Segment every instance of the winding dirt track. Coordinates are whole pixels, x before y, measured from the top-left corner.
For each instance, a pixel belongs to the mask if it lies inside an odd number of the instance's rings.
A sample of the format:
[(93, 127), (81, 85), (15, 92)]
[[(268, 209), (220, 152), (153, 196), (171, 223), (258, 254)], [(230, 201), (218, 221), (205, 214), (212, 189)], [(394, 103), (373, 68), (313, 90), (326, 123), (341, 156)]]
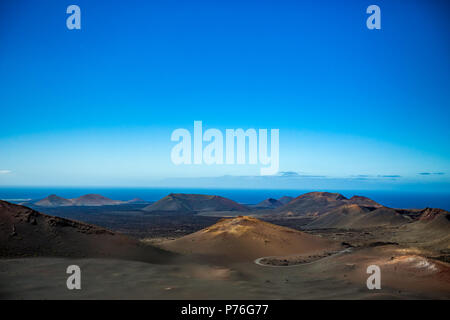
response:
[[(296, 267), (308, 265), (319, 262), (332, 257), (337, 256), (344, 253), (348, 253), (352, 251), (350, 247), (340, 251), (329, 256), (310, 262), (291, 265), (283, 266), (270, 265), (261, 263), (261, 260), (268, 258), (277, 258), (277, 256), (273, 256), (261, 257), (254, 260), (254, 263), (260, 266), (267, 267), (279, 267), (283, 268), (290, 267)], [(292, 256), (296, 256), (294, 255), (289, 255)]]

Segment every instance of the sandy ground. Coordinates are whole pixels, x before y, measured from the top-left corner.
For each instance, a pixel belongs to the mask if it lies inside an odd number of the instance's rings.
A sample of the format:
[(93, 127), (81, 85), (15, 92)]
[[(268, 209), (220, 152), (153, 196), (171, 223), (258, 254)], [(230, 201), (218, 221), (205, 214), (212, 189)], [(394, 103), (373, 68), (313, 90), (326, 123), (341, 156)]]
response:
[[(217, 265), (197, 263), (187, 263), (167, 265), (158, 265), (134, 261), (99, 259), (28, 258), (0, 259), (0, 298), (5, 299), (450, 299), (450, 279), (449, 264), (427, 259), (408, 249), (402, 249), (397, 246), (373, 247), (335, 256), (297, 267), (273, 268), (256, 265), (252, 262), (238, 263), (227, 265)], [(66, 285), (66, 267), (72, 264), (79, 265), (82, 271), (82, 290), (67, 290)], [(378, 264), (381, 269), (381, 290), (368, 290), (366, 284), (366, 267), (371, 264)]]

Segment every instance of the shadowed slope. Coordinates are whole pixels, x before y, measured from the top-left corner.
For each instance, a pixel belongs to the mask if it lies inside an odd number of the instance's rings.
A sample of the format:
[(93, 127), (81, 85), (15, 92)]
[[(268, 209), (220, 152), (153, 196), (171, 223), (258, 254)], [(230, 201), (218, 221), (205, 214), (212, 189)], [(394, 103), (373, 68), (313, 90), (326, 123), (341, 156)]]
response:
[(99, 257), (118, 258), (151, 262), (161, 262), (166, 260), (172, 255), (157, 248), (142, 245), (138, 241), (100, 227), (67, 219), (42, 214), (29, 208), (4, 201), (0, 201), (0, 256), (49, 256), (72, 257)]

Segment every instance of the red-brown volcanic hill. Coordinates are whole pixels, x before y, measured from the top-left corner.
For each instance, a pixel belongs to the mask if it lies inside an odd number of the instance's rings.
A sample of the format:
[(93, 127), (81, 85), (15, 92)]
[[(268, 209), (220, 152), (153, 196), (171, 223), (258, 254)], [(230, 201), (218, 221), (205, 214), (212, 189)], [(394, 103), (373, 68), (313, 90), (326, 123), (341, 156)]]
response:
[(286, 205), (280, 208), (279, 210), (284, 213), (290, 216), (317, 216), (345, 204), (347, 199), (342, 195), (337, 193), (321, 192), (311, 192), (299, 196), (291, 201)]
[(350, 229), (358, 229), (385, 226), (393, 226), (406, 224), (412, 219), (405, 215), (399, 213), (394, 209), (383, 207), (365, 207), (355, 204), (350, 204), (348, 205), (344, 205), (323, 214), (318, 217), (306, 226), (308, 228), (327, 228)]
[(71, 200), (60, 197), (56, 195), (52, 194), (45, 198), (38, 201), (33, 204), (37, 206), (50, 207), (68, 206), (72, 206), (73, 204)]
[(348, 203), (351, 204), (356, 204), (360, 206), (371, 207), (381, 207), (383, 206), (369, 198), (362, 196), (355, 195), (348, 199)]
[(404, 231), (404, 237), (408, 239), (412, 242), (416, 242), (420, 239), (421, 244), (428, 243), (431, 248), (437, 250), (438, 248), (450, 253), (450, 213), (441, 209), (427, 208), (422, 210), (415, 210), (416, 220), (412, 223), (402, 226), (401, 230)]
[(254, 208), (265, 209), (271, 209), (280, 207), (284, 205), (283, 203), (278, 200), (272, 198), (268, 198), (268, 199), (262, 201), (254, 206)]
[(277, 200), (283, 204), (283, 205), (287, 204), (295, 198), (293, 197), (288, 196), (284, 196), (280, 198)]
[(87, 194), (71, 200), (74, 206), (95, 206), (112, 205), (116, 205), (124, 203), (123, 201), (115, 200), (108, 198), (98, 194)]
[(223, 197), (212, 195), (188, 194), (173, 194), (173, 193), (142, 209), (145, 211), (152, 212), (164, 211), (167, 212), (193, 212), (234, 211), (245, 212), (250, 210), (248, 208), (232, 200)]
[(444, 225), (448, 225), (449, 224), (450, 216), (448, 212), (442, 209), (434, 208), (425, 208), (425, 209), (418, 211), (419, 215), (417, 220), (424, 221), (431, 221), (435, 219), (435, 218), (442, 219), (444, 218), (442, 217), (446, 217), (447, 220), (445, 221)]
[(72, 257), (108, 257), (153, 262), (163, 262), (172, 255), (159, 249), (141, 245), (138, 241), (117, 233), (95, 226), (67, 219), (46, 215), (20, 205), (16, 205), (5, 201), (0, 201), (0, 256), (4, 257), (21, 256), (49, 256)]
[(450, 240), (450, 212), (441, 209), (431, 208), (426, 208), (421, 210), (414, 210), (413, 214), (415, 215), (415, 222), (405, 227), (412, 232), (428, 234), (428, 238), (434, 238), (434, 236), (440, 236), (445, 237)]
[(250, 261), (259, 257), (268, 256), (280, 256), (292, 254), (302, 254), (316, 252), (326, 250), (336, 249), (338, 245), (325, 239), (292, 229), (265, 222), (255, 218), (244, 216), (240, 216), (236, 218), (224, 219), (209, 227), (194, 233), (172, 241), (168, 241), (160, 245), (165, 249), (186, 254), (195, 254), (221, 258), (226, 261)]
[(277, 210), (278, 212), (277, 216), (289, 216), (294, 217), (298, 216), (307, 217), (316, 217), (342, 206), (351, 204), (355, 204), (363, 206), (376, 207), (382, 207), (382, 206), (369, 198), (358, 196), (353, 196), (350, 200), (338, 193), (320, 192), (311, 192), (299, 196)]

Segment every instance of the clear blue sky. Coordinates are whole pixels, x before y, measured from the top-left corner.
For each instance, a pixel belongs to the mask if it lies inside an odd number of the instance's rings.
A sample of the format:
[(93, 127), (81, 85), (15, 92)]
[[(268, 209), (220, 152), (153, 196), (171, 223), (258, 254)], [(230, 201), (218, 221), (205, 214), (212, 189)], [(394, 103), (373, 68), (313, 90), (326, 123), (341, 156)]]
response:
[[(97, 0), (51, 1), (0, 1), (0, 104), (1, 116), (0, 139), (0, 185), (64, 185), (157, 186), (161, 179), (259, 175), (259, 166), (174, 166), (170, 160), (170, 133), (178, 127), (192, 129), (194, 120), (201, 120), (208, 128), (280, 128), (280, 170), (340, 180), (370, 178), (374, 188), (385, 188), (390, 183), (450, 191), (450, 34), (449, 4), (445, 1), (245, 1), (101, 1)], [(382, 30), (366, 29), (366, 9), (371, 3), (381, 7)], [(75, 3), (81, 7), (81, 30), (67, 30), (66, 25), (66, 7)]]

